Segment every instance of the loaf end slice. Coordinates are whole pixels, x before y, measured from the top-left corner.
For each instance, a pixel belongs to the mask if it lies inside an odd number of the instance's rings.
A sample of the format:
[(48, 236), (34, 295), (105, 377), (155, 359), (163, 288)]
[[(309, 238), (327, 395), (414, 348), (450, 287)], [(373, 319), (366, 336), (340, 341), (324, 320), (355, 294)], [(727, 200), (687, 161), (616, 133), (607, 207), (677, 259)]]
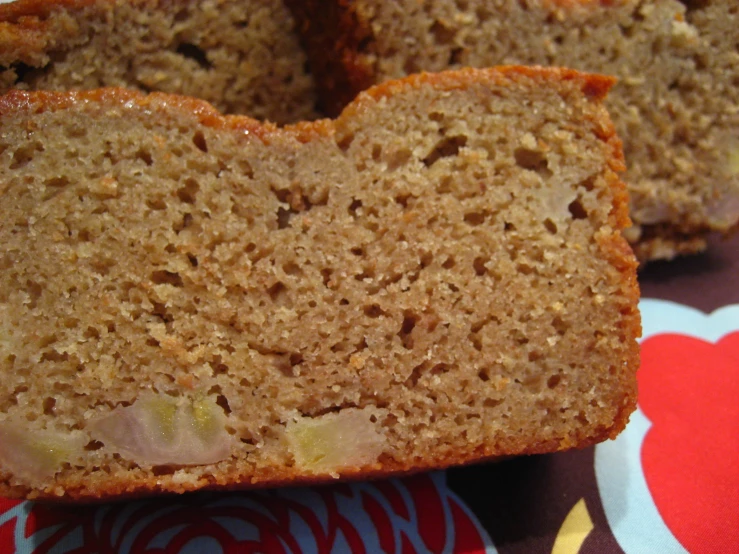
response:
[(207, 104), (188, 98), (111, 89), (77, 93), (11, 92), (0, 101), (0, 494), (28, 498), (98, 498), (204, 489), (267, 486), (386, 476), (523, 454), (551, 452), (590, 445), (617, 435), (635, 407), (639, 325), (636, 261), (620, 231), (629, 224), (620, 143), (602, 102), (612, 80), (566, 70), (507, 67), (421, 75), (387, 83), (362, 94), (336, 119), (279, 128), (242, 117), (224, 117)]
[(371, 84), (417, 72), (504, 64), (553, 65), (617, 76), (618, 82), (605, 102), (623, 141), (628, 170), (624, 177), (630, 192), (632, 226), (626, 235), (640, 260), (668, 259), (705, 250), (710, 233), (730, 234), (739, 228), (739, 57), (739, 7), (734, 0), (620, 0), (616, 2), (529, 0), (474, 0), (462, 3), (449, 0), (353, 0), (288, 0), (305, 41), (322, 106), (332, 114)]
[(195, 96), (206, 100), (226, 113), (243, 113), (255, 118), (283, 123), (316, 117), (314, 83), (306, 68), (306, 56), (299, 42), (293, 17), (280, 0), (86, 0), (17, 0), (10, 4), (0, 4), (0, 92), (4, 93), (13, 88), (28, 90), (70, 90), (114, 86)]

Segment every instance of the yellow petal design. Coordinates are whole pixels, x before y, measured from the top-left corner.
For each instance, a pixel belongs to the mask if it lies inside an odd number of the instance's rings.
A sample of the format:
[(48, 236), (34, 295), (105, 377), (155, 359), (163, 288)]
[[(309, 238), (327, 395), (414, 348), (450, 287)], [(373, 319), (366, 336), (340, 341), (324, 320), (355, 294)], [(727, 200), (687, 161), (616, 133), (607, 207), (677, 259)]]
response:
[(584, 498), (581, 498), (570, 511), (563, 522), (554, 543), (552, 550), (552, 554), (577, 554), (585, 540), (594, 527), (587, 508)]

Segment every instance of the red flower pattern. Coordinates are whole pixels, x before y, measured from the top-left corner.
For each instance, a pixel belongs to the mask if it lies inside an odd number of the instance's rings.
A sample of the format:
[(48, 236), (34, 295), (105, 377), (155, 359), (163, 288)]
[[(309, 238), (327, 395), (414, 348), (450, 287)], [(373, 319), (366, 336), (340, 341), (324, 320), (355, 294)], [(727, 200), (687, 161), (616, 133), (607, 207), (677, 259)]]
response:
[(642, 365), (639, 373), (640, 407), (652, 423), (642, 446), (642, 466), (649, 489), (660, 514), (673, 534), (688, 551), (694, 554), (705, 552), (736, 552), (739, 544), (739, 471), (739, 342), (739, 331), (725, 336), (715, 344), (687, 336), (672, 334), (657, 335), (642, 342)]
[(348, 551), (358, 554), (382, 551), (391, 554), (414, 554), (427, 551), (482, 554), (490, 543), (481, 526), (459, 500), (446, 486), (444, 473), (431, 473), (403, 479), (306, 489), (287, 489), (238, 494), (233, 493), (194, 495), (176, 499), (154, 500), (85, 507), (52, 506), (3, 500), (0, 508), (6, 516), (16, 510), (18, 515), (0, 524), (0, 545), (14, 545), (18, 524), (23, 525), (25, 545), (15, 545), (17, 550), (39, 554), (53, 551), (79, 554), (117, 552), (132, 552), (144, 554), (170, 554), (195, 549), (206, 540), (218, 545), (223, 553), (256, 554), (300, 554), (304, 552), (328, 553)]

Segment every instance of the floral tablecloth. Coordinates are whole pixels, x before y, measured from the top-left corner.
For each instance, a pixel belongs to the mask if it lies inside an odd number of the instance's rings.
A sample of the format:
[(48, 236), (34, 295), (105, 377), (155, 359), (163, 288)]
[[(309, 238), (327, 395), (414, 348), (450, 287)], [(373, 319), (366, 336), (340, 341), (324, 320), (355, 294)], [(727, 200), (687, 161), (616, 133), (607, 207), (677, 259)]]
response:
[(534, 456), (399, 479), (311, 488), (286, 489), (241, 493), (213, 493), (89, 506), (49, 505), (0, 499), (0, 553), (212, 553), (229, 552), (269, 554), (386, 553), (606, 553), (739, 552), (739, 237), (713, 244), (709, 253), (671, 263), (655, 263), (641, 273), (643, 326), (639, 408), (619, 438), (588, 449), (544, 456)]

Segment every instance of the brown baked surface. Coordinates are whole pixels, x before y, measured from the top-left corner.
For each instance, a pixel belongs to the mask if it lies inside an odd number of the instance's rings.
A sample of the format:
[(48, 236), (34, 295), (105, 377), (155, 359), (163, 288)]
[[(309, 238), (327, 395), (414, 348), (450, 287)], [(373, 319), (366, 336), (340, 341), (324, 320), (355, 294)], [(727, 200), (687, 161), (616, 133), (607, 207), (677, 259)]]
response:
[(116, 86), (189, 95), (205, 99), (224, 112), (248, 114), (253, 117), (283, 123), (316, 117), (313, 80), (306, 71), (306, 57), (299, 43), (290, 13), (281, 2), (269, 0), (40, 0), (18, 0), (12, 4), (0, 4), (0, 94), (12, 88), (63, 90)]
[(622, 0), (616, 3), (585, 0), (471, 0), (463, 3), (446, 0), (353, 0), (288, 0), (303, 33), (324, 108), (335, 113), (361, 89), (383, 80), (421, 71), (435, 71), (466, 66), (483, 67), (504, 63), (554, 65), (617, 76), (619, 80), (605, 103), (624, 142), (633, 226), (627, 234), (641, 260), (662, 259), (703, 250), (707, 232), (729, 233), (739, 225), (739, 4), (734, 0)]
[[(635, 406), (640, 326), (635, 259), (620, 231), (629, 224), (620, 144), (602, 101), (613, 80), (566, 70), (508, 67), (421, 75), (387, 83), (360, 95), (338, 118), (279, 129), (245, 117), (223, 116), (205, 103), (188, 98), (111, 89), (71, 93), (13, 91), (0, 99), (0, 437), (18, 446), (14, 451), (0, 445), (0, 494), (12, 496), (90, 498), (216, 488), (264, 486), (390, 475), (522, 454), (550, 452), (589, 445), (617, 435)], [(133, 445), (134, 456), (100, 436), (100, 420), (109, 426), (150, 416), (163, 441)], [(183, 432), (208, 448), (178, 450), (178, 461), (143, 462), (132, 460), (168, 444), (174, 409), (191, 424)], [(190, 461), (226, 444), (229, 452), (217, 462), (186, 465)], [(325, 452), (311, 453), (314, 424), (319, 426)]]

